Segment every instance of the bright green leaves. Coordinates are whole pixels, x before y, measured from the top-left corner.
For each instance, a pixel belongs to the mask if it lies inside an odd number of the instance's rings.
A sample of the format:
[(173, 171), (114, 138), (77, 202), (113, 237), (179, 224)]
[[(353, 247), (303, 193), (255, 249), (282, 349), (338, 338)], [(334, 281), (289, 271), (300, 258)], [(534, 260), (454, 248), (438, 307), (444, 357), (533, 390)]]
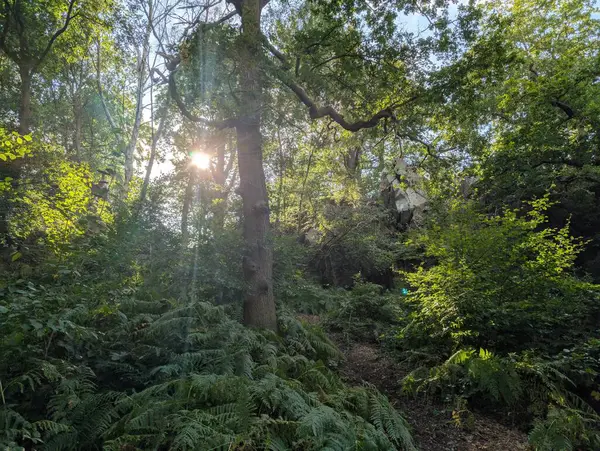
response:
[[(30, 135), (26, 135), (22, 136), (15, 132), (10, 133), (0, 126), (0, 165), (4, 165), (2, 172), (6, 174), (13, 174), (12, 167), (18, 163), (14, 162), (31, 154), (32, 149), (28, 144), (32, 139)], [(14, 177), (7, 175), (0, 179), (0, 195), (4, 196), (6, 192), (10, 191), (14, 181)]]
[[(15, 133), (9, 134), (4, 131), (0, 143), (0, 150), (5, 157), (9, 168), (11, 164), (18, 164), (14, 160), (30, 156), (35, 149), (36, 158), (29, 165), (23, 166), (19, 174), (19, 183), (15, 185), (13, 177), (5, 177), (0, 183), (0, 191), (15, 208), (10, 218), (10, 230), (13, 236), (26, 240), (32, 240), (40, 244), (44, 243), (56, 251), (75, 237), (82, 235), (90, 230), (88, 218), (96, 217), (96, 222), (104, 224), (112, 222), (112, 214), (106, 200), (92, 196), (91, 186), (93, 181), (93, 175), (88, 165), (65, 160), (62, 154), (63, 149), (33, 141), (29, 135), (21, 136)], [(21, 252), (14, 252), (10, 258), (13, 262), (21, 258)]]
[(63, 55), (67, 57), (78, 53), (80, 57), (85, 51), (77, 46), (94, 27), (100, 27), (104, 19), (103, 14), (110, 2), (103, 0), (47, 0), (43, 2), (18, 2), (18, 6), (13, 8), (6, 8), (0, 15), (0, 19), (3, 24), (3, 45), (8, 50), (7, 55), (16, 62), (26, 62), (32, 65), (41, 63), (48, 53), (56, 47), (60, 48)]
[(17, 251), (11, 254), (11, 261), (14, 262), (18, 260), (22, 257), (22, 253), (18, 251)]
[(576, 280), (572, 273), (575, 259), (582, 249), (582, 243), (569, 235), (568, 228), (554, 229), (545, 227), (546, 217), (544, 213), (549, 207), (548, 198), (535, 201), (528, 207), (529, 211), (507, 211), (501, 215), (489, 217), (480, 213), (471, 205), (456, 204), (452, 207), (445, 218), (440, 217), (438, 224), (419, 237), (418, 242), (425, 248), (426, 254), (438, 261), (435, 266), (404, 274), (414, 290), (409, 298), (415, 305), (414, 323), (404, 331), (405, 337), (429, 333), (450, 349), (466, 345), (477, 346), (505, 351), (544, 345), (560, 347), (571, 333), (574, 327), (583, 327), (592, 315), (595, 294), (599, 287)]
[(111, 215), (104, 200), (92, 197), (91, 188), (92, 177), (88, 165), (58, 160), (54, 160), (43, 171), (43, 176), (48, 182), (34, 188), (22, 190), (18, 193), (22, 196), (21, 201), (25, 208), (15, 214), (13, 221), (15, 235), (25, 238), (41, 232), (44, 240), (50, 247), (55, 248), (86, 232), (85, 221), (82, 225), (79, 219), (95, 212), (105, 221), (111, 222)]
[(21, 158), (31, 153), (31, 148), (26, 145), (33, 140), (30, 135), (21, 136), (16, 132), (9, 133), (5, 129), (0, 127), (0, 161), (9, 162)]

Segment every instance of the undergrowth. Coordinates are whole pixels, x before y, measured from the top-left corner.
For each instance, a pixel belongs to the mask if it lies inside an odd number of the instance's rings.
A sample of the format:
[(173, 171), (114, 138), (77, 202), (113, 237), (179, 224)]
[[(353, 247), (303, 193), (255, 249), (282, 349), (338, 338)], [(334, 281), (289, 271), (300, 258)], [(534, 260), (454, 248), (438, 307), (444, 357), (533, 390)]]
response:
[(224, 309), (205, 302), (182, 303), (168, 299), (150, 300), (131, 288), (114, 289), (109, 297), (95, 301), (75, 302), (64, 285), (50, 286), (21, 281), (5, 288), (0, 305), (0, 328), (2, 335), (0, 374), (2, 399), (0, 446), (4, 449), (138, 449), (351, 450), (414, 449), (407, 424), (384, 397), (372, 387), (348, 388), (333, 371), (341, 355), (320, 329), (304, 326), (290, 316), (281, 315), (279, 334), (248, 329), (225, 313)]

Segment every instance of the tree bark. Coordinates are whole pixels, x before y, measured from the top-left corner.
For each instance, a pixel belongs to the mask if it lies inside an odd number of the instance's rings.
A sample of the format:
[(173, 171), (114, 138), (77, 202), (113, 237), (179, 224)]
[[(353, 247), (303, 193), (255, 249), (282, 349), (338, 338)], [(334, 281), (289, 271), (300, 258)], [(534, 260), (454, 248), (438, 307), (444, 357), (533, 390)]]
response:
[(358, 146), (348, 150), (346, 154), (344, 154), (344, 164), (350, 176), (358, 180), (360, 179), (360, 159), (362, 152), (362, 147)]
[(18, 132), (22, 135), (28, 134), (30, 132), (31, 122), (31, 94), (32, 72), (30, 64), (24, 63), (19, 66), (21, 82), (19, 112), (19, 123)]
[(189, 229), (188, 225), (189, 221), (189, 215), (193, 199), (193, 195), (195, 182), (195, 173), (192, 169), (189, 173), (188, 183), (186, 188), (183, 201), (181, 230), (182, 236), (182, 245), (185, 249), (187, 247), (189, 240)]
[(74, 95), (73, 104), (74, 124), (73, 141), (73, 145), (77, 160), (77, 161), (81, 161), (81, 144), (82, 138), (83, 116), (83, 106), (82, 104), (81, 93), (77, 90)]
[(124, 194), (127, 195), (129, 189), (129, 185), (133, 177), (134, 167), (134, 156), (143, 114), (143, 101), (144, 87), (146, 80), (146, 71), (147, 61), (149, 56), (150, 46), (149, 42), (152, 31), (152, 2), (149, 2), (149, 17), (147, 22), (141, 55), (137, 63), (138, 74), (136, 100), (136, 111), (135, 118), (129, 142), (125, 151), (125, 161)]
[(314, 152), (314, 145), (310, 152), (306, 170), (303, 180), (302, 185), (300, 196), (298, 209), (297, 226), (297, 231), (298, 235), (302, 234), (303, 223), (303, 219), (307, 216), (303, 214), (303, 203), (306, 189), (306, 185), (309, 174), (311, 168), (312, 160)]
[(278, 191), (276, 209), (276, 226), (279, 227), (282, 211), (281, 207), (282, 203), (283, 193), (283, 186), (285, 171), (285, 161), (283, 153), (283, 147), (279, 130), (278, 128), (277, 132), (278, 142), (279, 172)]
[(246, 286), (243, 313), (243, 323), (249, 326), (277, 330), (277, 324), (275, 304), (272, 283), (272, 246), (269, 240), (269, 206), (263, 165), (261, 125), (261, 109), (262, 85), (259, 65), (261, 44), (260, 18), (261, 12), (261, 0), (242, 0), (241, 11), (242, 32), (240, 44), (240, 85), (244, 88), (239, 100), (242, 106), (242, 114), (236, 127), (238, 146), (238, 158), (240, 181), (240, 193), (243, 201), (245, 254), (243, 260), (243, 269)]
[(163, 110), (160, 114), (160, 121), (156, 132), (153, 131), (150, 154), (143, 184), (141, 190), (140, 197), (140, 201), (142, 204), (145, 200), (150, 181), (151, 174), (156, 157), (158, 141), (159, 141), (163, 132), (168, 109), (168, 100), (167, 103), (163, 106)]
[[(212, 178), (215, 186), (211, 191), (211, 200), (212, 223), (215, 231), (223, 231), (227, 208), (227, 202), (231, 188), (227, 182), (228, 177), (232, 174), (233, 164), (235, 153), (232, 136), (228, 133), (227, 137), (223, 136), (217, 137), (217, 160), (215, 165), (211, 167)], [(226, 162), (226, 155), (230, 158)]]

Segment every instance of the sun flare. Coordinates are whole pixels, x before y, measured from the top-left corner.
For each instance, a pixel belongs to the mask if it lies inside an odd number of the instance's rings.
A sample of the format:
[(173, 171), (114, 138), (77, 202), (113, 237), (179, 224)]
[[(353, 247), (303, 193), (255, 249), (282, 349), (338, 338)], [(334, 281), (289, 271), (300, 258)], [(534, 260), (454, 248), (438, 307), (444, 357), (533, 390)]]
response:
[(200, 169), (204, 170), (209, 168), (210, 164), (210, 156), (204, 153), (200, 152), (196, 152), (191, 154), (191, 164), (195, 166)]

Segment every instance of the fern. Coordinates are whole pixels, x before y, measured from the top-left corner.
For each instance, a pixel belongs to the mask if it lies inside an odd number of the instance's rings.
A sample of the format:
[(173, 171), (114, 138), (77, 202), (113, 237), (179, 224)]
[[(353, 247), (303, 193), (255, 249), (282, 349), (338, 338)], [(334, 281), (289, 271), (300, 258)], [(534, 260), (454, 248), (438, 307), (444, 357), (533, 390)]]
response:
[[(29, 412), (5, 408), (0, 415), (0, 420), (6, 425), (0, 439), (2, 445), (13, 447), (35, 444), (48, 450), (92, 449), (101, 448), (119, 450), (130, 447), (142, 449), (230, 449), (237, 446), (249, 449), (282, 449), (331, 450), (366, 449), (380, 450), (413, 449), (406, 425), (385, 399), (371, 388), (348, 390), (331, 368), (342, 356), (321, 329), (303, 325), (295, 319), (284, 315), (281, 319), (282, 335), (248, 329), (226, 315), (223, 309), (202, 301), (179, 306), (174, 302), (136, 300), (131, 290), (120, 303), (103, 307), (101, 317), (78, 304), (61, 312), (65, 327), (90, 339), (84, 343), (64, 337), (72, 352), (65, 359), (42, 340), (37, 353), (22, 365), (25, 369), (5, 379), (4, 393), (12, 400), (43, 401), (35, 422)], [(96, 334), (89, 325), (101, 320), (104, 330)], [(85, 355), (79, 363), (74, 356)]]
[(549, 411), (546, 419), (537, 421), (529, 435), (530, 442), (536, 450), (540, 451), (563, 450), (568, 451), (584, 447), (588, 449), (598, 449), (600, 446), (600, 422), (597, 416), (587, 416), (580, 411), (575, 409), (564, 409), (552, 408)]

